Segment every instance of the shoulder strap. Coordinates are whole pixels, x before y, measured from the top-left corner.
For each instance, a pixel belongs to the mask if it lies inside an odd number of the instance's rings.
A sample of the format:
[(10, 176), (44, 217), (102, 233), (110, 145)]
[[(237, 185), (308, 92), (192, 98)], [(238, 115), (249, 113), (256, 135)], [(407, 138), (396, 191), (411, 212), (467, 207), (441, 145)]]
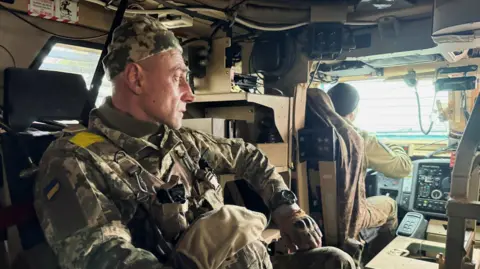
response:
[(182, 162), (185, 167), (189, 170), (194, 177), (200, 180), (205, 181), (209, 183), (213, 189), (218, 189), (220, 186), (218, 179), (214, 173), (201, 168), (199, 164), (194, 161), (188, 153), (185, 147), (181, 146), (174, 149), (175, 154), (178, 160)]
[[(70, 142), (86, 150), (90, 153), (94, 153), (108, 163), (113, 159), (128, 176), (136, 181), (137, 195), (136, 199), (139, 203), (140, 208), (146, 212), (152, 229), (153, 235), (157, 244), (152, 253), (160, 260), (166, 261), (172, 254), (173, 248), (164, 238), (160, 230), (157, 226), (152, 214), (147, 208), (149, 207), (150, 199), (156, 195), (156, 191), (155, 188), (157, 183), (165, 184), (161, 180), (157, 178), (144, 169), (135, 159), (129, 156), (119, 148), (116, 152), (110, 152), (99, 154), (101, 152), (95, 152), (97, 148), (86, 148), (94, 144), (108, 141), (105, 138), (97, 134), (89, 132), (80, 132), (71, 138)], [(148, 184), (144, 181), (147, 179)]]
[[(113, 162), (117, 163), (122, 171), (129, 177), (134, 188), (139, 202), (145, 202), (151, 198), (156, 192), (155, 188), (164, 184), (165, 183), (153, 175), (146, 170), (132, 157), (127, 154), (104, 137), (98, 134), (91, 132), (79, 132), (68, 140), (72, 143), (87, 151), (91, 155), (96, 155), (95, 157), (101, 159), (107, 163), (107, 164)], [(98, 147), (92, 147), (92, 145), (104, 142), (112, 146), (111, 150), (99, 152)]]

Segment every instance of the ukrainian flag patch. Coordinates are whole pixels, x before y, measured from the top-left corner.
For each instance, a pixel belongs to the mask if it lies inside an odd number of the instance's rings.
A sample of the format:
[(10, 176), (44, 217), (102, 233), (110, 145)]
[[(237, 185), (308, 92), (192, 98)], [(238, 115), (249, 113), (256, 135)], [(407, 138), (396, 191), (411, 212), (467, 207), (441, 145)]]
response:
[(59, 190), (60, 188), (60, 184), (58, 180), (57, 179), (53, 179), (44, 189), (44, 193), (47, 199), (50, 200), (54, 197)]

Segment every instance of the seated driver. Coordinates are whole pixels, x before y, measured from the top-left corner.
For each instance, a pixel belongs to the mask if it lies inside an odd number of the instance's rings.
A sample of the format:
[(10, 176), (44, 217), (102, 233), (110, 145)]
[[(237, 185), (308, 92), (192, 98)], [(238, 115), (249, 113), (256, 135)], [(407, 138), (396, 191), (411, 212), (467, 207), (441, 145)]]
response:
[[(357, 114), (359, 101), (359, 95), (356, 89), (351, 85), (344, 83), (339, 83), (327, 92), (330, 97), (337, 113), (353, 126), (364, 139), (365, 157), (366, 168), (370, 168), (382, 173), (387, 177), (400, 179), (407, 176), (411, 173), (412, 167), (411, 159), (405, 151), (399, 146), (382, 144), (374, 134), (369, 133), (354, 126), (352, 122), (354, 121)], [(364, 228), (381, 227), (393, 234), (397, 226), (397, 206), (395, 201), (389, 197), (385, 196), (375, 196), (367, 198), (368, 207), (368, 215), (363, 225)]]
[[(383, 173), (386, 177), (400, 179), (408, 176), (412, 170), (412, 165), (411, 160), (407, 153), (400, 146), (394, 145), (386, 145), (380, 142), (375, 135), (355, 127), (355, 128), (365, 140), (365, 153), (368, 167), (376, 171)], [(353, 125), (358, 111), (359, 95), (356, 89), (351, 85), (344, 83), (339, 83), (327, 92), (334, 105), (336, 112), (346, 120)]]

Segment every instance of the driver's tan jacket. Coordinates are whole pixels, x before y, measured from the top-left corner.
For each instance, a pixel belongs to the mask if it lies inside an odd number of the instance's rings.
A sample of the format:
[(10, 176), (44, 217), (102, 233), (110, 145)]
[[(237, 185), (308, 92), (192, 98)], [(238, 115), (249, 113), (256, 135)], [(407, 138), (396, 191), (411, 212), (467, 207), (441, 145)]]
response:
[(364, 139), (366, 162), (367, 167), (379, 172), (390, 178), (394, 178), (398, 179), (406, 177), (412, 172), (412, 163), (409, 156), (402, 147), (395, 145), (388, 145), (381, 143), (374, 134), (362, 130), (356, 129)]

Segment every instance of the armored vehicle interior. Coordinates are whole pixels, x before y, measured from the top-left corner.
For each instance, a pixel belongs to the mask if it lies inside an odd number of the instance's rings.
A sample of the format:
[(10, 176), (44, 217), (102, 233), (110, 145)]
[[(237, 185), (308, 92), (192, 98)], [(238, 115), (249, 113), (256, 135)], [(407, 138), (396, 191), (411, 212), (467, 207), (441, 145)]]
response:
[[(45, 242), (32, 205), (33, 180), (38, 162), (49, 143), (64, 132), (75, 132), (85, 128), (90, 110), (100, 105), (112, 90), (100, 63), (114, 28), (123, 20), (140, 14), (156, 17), (180, 39), (189, 68), (189, 82), (196, 98), (189, 106), (183, 125), (223, 137), (244, 139), (260, 148), (296, 193), (303, 210), (318, 217), (324, 236), (323, 245), (339, 246), (344, 238), (338, 237), (337, 198), (329, 194), (341, 192), (336, 183), (338, 173), (336, 140), (330, 129), (306, 127), (307, 89), (327, 90), (340, 82), (351, 83), (360, 93), (359, 115), (355, 123), (361, 128), (376, 133), (381, 142), (402, 145), (413, 161), (412, 173), (404, 178), (390, 178), (374, 170), (366, 171), (365, 186), (367, 196), (388, 195), (398, 203), (399, 226), (394, 239), (368, 255), (359, 254), (360, 267), (373, 269), (402, 268), (480, 268), (479, 240), (476, 236), (476, 219), (480, 218), (478, 145), (480, 141), (480, 107), (477, 103), (480, 56), (480, 0), (174, 0), (0, 0), (0, 56), (1, 122), (0, 239), (0, 268), (48, 268)], [(225, 201), (268, 213), (246, 184), (232, 175), (219, 175), (225, 192)], [(279, 231), (272, 227), (264, 231), (264, 238), (272, 247), (272, 252), (283, 252)], [(371, 238), (360, 242), (359, 248), (366, 253), (375, 242), (375, 230)]]

